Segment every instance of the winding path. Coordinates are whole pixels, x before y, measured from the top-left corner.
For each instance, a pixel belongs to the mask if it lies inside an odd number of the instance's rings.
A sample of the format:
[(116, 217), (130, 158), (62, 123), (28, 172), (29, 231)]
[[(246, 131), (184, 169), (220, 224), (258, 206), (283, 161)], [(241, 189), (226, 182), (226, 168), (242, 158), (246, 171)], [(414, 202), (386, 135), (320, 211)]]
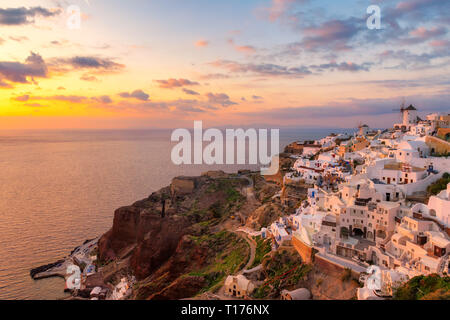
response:
[(235, 231), (233, 232), (246, 240), (250, 247), (250, 257), (248, 262), (244, 268), (240, 270), (237, 274), (243, 274), (244, 272), (245, 271), (249, 269), (249, 268), (253, 263), (255, 259), (256, 253), (256, 242), (252, 239), (249, 238), (245, 233), (237, 231)]

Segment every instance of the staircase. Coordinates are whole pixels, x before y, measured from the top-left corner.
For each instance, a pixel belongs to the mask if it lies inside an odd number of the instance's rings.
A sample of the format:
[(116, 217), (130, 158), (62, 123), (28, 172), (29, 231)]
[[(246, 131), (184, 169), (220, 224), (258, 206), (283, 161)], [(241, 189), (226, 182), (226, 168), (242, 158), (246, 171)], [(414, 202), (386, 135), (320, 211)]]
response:
[(448, 265), (449, 261), (449, 253), (447, 252), (441, 259), (440, 265), (438, 267), (438, 274), (442, 275), (445, 270), (445, 267)]

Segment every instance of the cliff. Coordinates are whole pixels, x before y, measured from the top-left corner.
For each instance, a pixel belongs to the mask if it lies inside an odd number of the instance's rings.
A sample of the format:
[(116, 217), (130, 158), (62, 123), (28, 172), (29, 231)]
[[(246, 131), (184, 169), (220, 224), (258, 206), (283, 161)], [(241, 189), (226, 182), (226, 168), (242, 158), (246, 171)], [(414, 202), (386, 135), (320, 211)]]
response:
[[(245, 190), (249, 183), (247, 178), (236, 175), (206, 173), (199, 177), (180, 177), (173, 179), (171, 185), (130, 206), (120, 208), (115, 211), (112, 228), (99, 239), (98, 246), (98, 262), (105, 276), (105, 281), (116, 282), (124, 273), (134, 275), (138, 281), (134, 293), (135, 299), (178, 299), (190, 297), (202, 290), (210, 288), (221, 281), (226, 274), (238, 271), (243, 261), (248, 259), (249, 249), (246, 241), (228, 230), (232, 230), (241, 225), (235, 218), (246, 203)], [(228, 260), (228, 253), (235, 261)], [(223, 263), (227, 266), (219, 268)]]
[[(105, 282), (111, 284), (117, 283), (121, 277), (133, 275), (136, 279), (132, 299), (177, 299), (190, 298), (202, 293), (219, 291), (227, 275), (238, 273), (250, 262), (250, 243), (244, 239), (244, 235), (235, 231), (243, 225), (258, 230), (262, 227), (267, 227), (290, 209), (282, 194), (282, 181), (247, 171), (242, 171), (237, 174), (227, 174), (223, 172), (207, 172), (198, 177), (178, 177), (173, 179), (171, 185), (152, 194), (147, 198), (115, 211), (112, 228), (99, 239), (98, 246), (98, 266)], [(292, 159), (286, 156), (281, 163), (288, 167)]]

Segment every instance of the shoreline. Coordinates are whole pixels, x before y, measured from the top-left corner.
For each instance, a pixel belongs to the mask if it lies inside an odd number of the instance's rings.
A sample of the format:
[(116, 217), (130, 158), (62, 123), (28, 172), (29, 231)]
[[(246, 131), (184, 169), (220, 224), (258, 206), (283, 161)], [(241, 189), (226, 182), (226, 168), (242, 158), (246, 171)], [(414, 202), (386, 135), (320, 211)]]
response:
[[(96, 269), (95, 264), (96, 256), (91, 254), (96, 250), (98, 241), (100, 236), (93, 239), (87, 239), (80, 245), (74, 248), (67, 257), (45, 265), (39, 266), (30, 270), (30, 277), (35, 281), (51, 278), (61, 278), (65, 280), (65, 289), (62, 291), (72, 293), (76, 290), (68, 289), (67, 286), (67, 280), (73, 273), (68, 274), (68, 268), (73, 265), (77, 266), (83, 269), (81, 275), (81, 280), (86, 279), (87, 276), (94, 274)], [(60, 299), (68, 299), (66, 297)]]

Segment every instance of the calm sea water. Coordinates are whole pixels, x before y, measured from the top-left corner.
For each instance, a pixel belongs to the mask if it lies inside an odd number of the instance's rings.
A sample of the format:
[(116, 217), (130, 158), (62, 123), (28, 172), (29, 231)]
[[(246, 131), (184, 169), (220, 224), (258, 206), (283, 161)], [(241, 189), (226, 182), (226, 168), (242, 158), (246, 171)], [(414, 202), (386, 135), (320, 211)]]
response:
[[(147, 196), (162, 187), (168, 185), (174, 176), (185, 175), (197, 175), (207, 170), (216, 169), (232, 172), (246, 166), (176, 166), (171, 163), (170, 156), (171, 148), (170, 131), (52, 131), (0, 132), (0, 299), (55, 299), (63, 297), (63, 280), (58, 278), (34, 281), (29, 276), (29, 269), (52, 262), (65, 256), (76, 246), (107, 231), (112, 225), (114, 210), (121, 206), (128, 205)], [(346, 130), (316, 129), (286, 129), (280, 131), (280, 143), (282, 147), (291, 141), (317, 139), (333, 132), (342, 132)]]

